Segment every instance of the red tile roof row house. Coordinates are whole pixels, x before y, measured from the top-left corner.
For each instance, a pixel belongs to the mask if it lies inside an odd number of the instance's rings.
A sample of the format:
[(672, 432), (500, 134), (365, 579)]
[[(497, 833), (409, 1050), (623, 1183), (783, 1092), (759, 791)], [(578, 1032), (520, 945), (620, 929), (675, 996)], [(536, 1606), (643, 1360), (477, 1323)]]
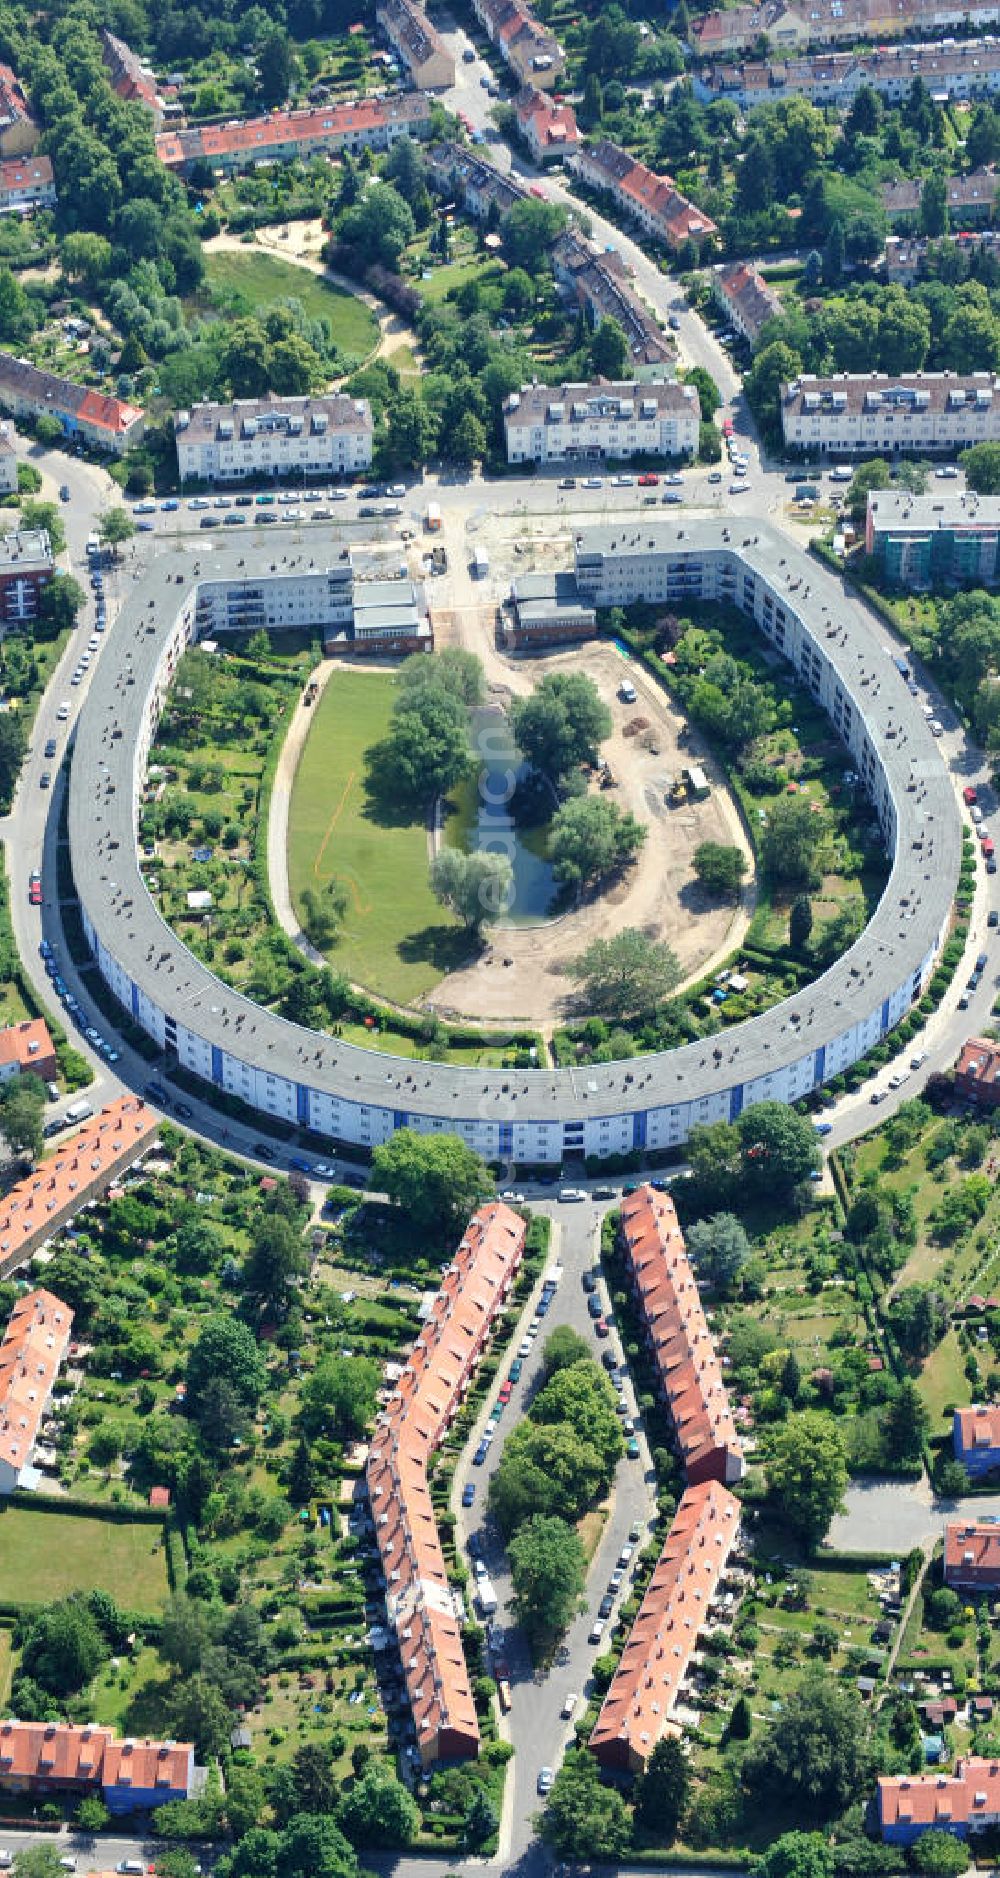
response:
[(0, 1347), (0, 1494), (9, 1494), (20, 1486), (35, 1484), (29, 1464), (51, 1393), (52, 1387), (68, 1347), (74, 1314), (64, 1302), (45, 1288), (20, 1296), (11, 1314)]
[(705, 247), (716, 239), (719, 230), (711, 218), (683, 196), (670, 176), (656, 173), (609, 140), (604, 139), (593, 145), (586, 146), (567, 157), (568, 168), (596, 191), (610, 195), (617, 205), (648, 233), (675, 252), (689, 241)]
[(711, 281), (714, 295), (730, 318), (734, 327), (754, 348), (767, 321), (780, 316), (783, 310), (780, 298), (751, 263), (741, 261), (722, 265), (712, 272)]
[(36, 1018), (21, 1021), (0, 1030), (0, 1086), (20, 1072), (30, 1071), (44, 1080), (55, 1077), (57, 1070), (55, 1047), (44, 1019)]
[(20, 80), (8, 64), (0, 62), (0, 156), (5, 158), (23, 156), (34, 150), (40, 138), (39, 127), (31, 113), (26, 94)]
[(112, 88), (119, 97), (128, 102), (137, 102), (150, 112), (158, 129), (163, 117), (163, 102), (159, 94), (155, 78), (128, 44), (103, 27), (101, 34), (103, 60)]
[(159, 1118), (140, 1098), (128, 1096), (112, 1102), (7, 1193), (0, 1204), (0, 1276), (7, 1276), (72, 1219), (83, 1206), (105, 1191), (114, 1178), (148, 1150), (157, 1132)]
[(962, 1839), (1000, 1823), (1000, 1760), (970, 1757), (957, 1763), (954, 1775), (941, 1774), (880, 1776), (877, 1785), (878, 1820), (884, 1842), (908, 1846), (929, 1829), (948, 1832)]
[(370, 1507), (385, 1580), (388, 1617), (396, 1635), (423, 1767), (443, 1759), (476, 1758), (480, 1734), (469, 1674), (462, 1647), (460, 1617), (449, 1583), (428, 1482), (428, 1463), (464, 1400), (497, 1314), (507, 1300), (523, 1257), (526, 1232), (524, 1220), (504, 1203), (484, 1205), (472, 1217), (392, 1397), (377, 1419), (366, 1470)]
[(15, 417), (34, 419), (44, 415), (56, 417), (68, 438), (78, 438), (96, 447), (119, 455), (142, 438), (145, 419), (142, 409), (35, 366), (6, 352), (0, 352), (0, 407)]
[(785, 0), (768, 0), (763, 6), (741, 5), (729, 10), (714, 10), (691, 24), (690, 41), (701, 55), (710, 55), (748, 49), (763, 35), (777, 48), (796, 48), (892, 38), (922, 27), (939, 32), (993, 24), (1000, 18), (999, 0), (809, 0), (809, 6), (788, 5)]
[(366, 147), (385, 150), (401, 136), (424, 137), (430, 130), (430, 102), (423, 94), (409, 93), (383, 99), (374, 98), (296, 111), (276, 111), (264, 117), (159, 133), (155, 142), (160, 161), (172, 171), (185, 172), (200, 162), (227, 174), (256, 164), (310, 157), (344, 149), (354, 152)]
[(540, 163), (557, 160), (579, 146), (582, 140), (573, 108), (568, 104), (557, 104), (536, 87), (530, 85), (523, 88), (516, 96), (513, 107), (516, 124), (536, 161)]
[(588, 1744), (602, 1766), (641, 1774), (655, 1745), (666, 1732), (680, 1732), (674, 1712), (700, 1636), (703, 1631), (740, 1528), (740, 1506), (734, 1495), (712, 1479), (686, 1488)]
[(0, 1724), (0, 1791), (43, 1795), (47, 1793), (99, 1793), (110, 1812), (117, 1815), (158, 1806), (168, 1801), (187, 1798), (193, 1785), (194, 1746), (185, 1743), (117, 1739), (110, 1727), (28, 1722), (7, 1719)]
[(1000, 1521), (984, 1520), (977, 1522), (951, 1522), (946, 1526), (943, 1571), (944, 1583), (955, 1590), (995, 1592), (1000, 1589)]
[(742, 1479), (745, 1463), (729, 1399), (672, 1199), (646, 1184), (622, 1202), (621, 1235), (648, 1344), (658, 1369), (661, 1390), (670, 1413), (688, 1484), (712, 1478), (730, 1486)]
[(957, 1094), (985, 1108), (993, 1109), (1000, 1105), (1000, 1045), (995, 1041), (978, 1036), (968, 1039), (963, 1045), (955, 1067), (955, 1089)]
[(688, 1483), (589, 1743), (602, 1766), (641, 1773), (658, 1739), (681, 1728), (675, 1710), (697, 1646), (739, 1533), (740, 1505), (724, 1483), (740, 1480), (745, 1465), (728, 1398), (671, 1198), (645, 1185), (623, 1200), (620, 1232), (648, 1342), (657, 1364), (661, 1389), (670, 1412)]

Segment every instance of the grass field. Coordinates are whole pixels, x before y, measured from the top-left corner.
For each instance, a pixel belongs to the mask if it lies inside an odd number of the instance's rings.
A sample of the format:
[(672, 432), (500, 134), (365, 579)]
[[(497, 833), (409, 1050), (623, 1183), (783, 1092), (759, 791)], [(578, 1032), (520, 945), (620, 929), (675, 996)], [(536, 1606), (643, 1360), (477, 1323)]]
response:
[(126, 1610), (156, 1613), (169, 1591), (161, 1526), (150, 1523), (128, 1524), (70, 1514), (47, 1513), (5, 1503), (0, 1509), (0, 1602), (43, 1603), (77, 1590), (101, 1586)]
[(276, 256), (249, 250), (246, 254), (219, 252), (206, 256), (206, 281), (215, 294), (228, 298), (236, 295), (249, 312), (265, 311), (281, 299), (298, 298), (309, 317), (329, 321), (334, 342), (347, 361), (360, 362), (370, 354), (379, 341), (378, 325), (369, 309), (358, 298), (331, 285), (308, 269)]
[(330, 957), (332, 965), (352, 980), (396, 1001), (407, 1002), (430, 988), (465, 955), (466, 941), (457, 923), (437, 904), (429, 888), (427, 839), (423, 823), (381, 821), (366, 792), (366, 752), (387, 733), (393, 698), (393, 680), (390, 674), (343, 671), (334, 673), (317, 708), (294, 781), (289, 814), (288, 867), (292, 901), (298, 911), (303, 891), (337, 878), (348, 888), (350, 908)]

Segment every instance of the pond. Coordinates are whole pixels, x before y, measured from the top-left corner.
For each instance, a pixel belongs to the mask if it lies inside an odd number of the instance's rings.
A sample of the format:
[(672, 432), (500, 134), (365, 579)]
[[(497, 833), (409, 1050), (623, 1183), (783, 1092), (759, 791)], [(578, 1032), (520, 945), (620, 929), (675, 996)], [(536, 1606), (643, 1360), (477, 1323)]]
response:
[(506, 713), (495, 707), (482, 707), (471, 712), (470, 739), (479, 760), (478, 770), (451, 796), (451, 811), (444, 825), (444, 840), (453, 847), (505, 853), (512, 863), (513, 879), (511, 901), (503, 923), (513, 925), (540, 923), (550, 912), (557, 889), (547, 851), (547, 827), (517, 828), (510, 811), (513, 795), (526, 766), (515, 745)]

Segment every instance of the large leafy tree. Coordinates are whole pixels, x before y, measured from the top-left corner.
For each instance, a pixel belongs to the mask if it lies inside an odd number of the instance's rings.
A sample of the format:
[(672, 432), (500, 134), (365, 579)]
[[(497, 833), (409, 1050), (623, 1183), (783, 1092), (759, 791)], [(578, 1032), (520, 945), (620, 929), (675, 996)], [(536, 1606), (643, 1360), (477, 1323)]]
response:
[(329, 1435), (339, 1440), (362, 1434), (374, 1412), (380, 1373), (378, 1365), (368, 1358), (332, 1355), (322, 1358), (304, 1384), (302, 1395), (301, 1422), (310, 1436)]
[(714, 1285), (727, 1286), (733, 1283), (750, 1254), (750, 1241), (741, 1221), (731, 1212), (718, 1212), (708, 1218), (696, 1220), (687, 1230), (687, 1250), (698, 1272)]
[(581, 1517), (607, 1483), (607, 1472), (599, 1448), (568, 1425), (538, 1423), (524, 1419), (505, 1442), (502, 1458), (489, 1487), (489, 1506), (502, 1532), (509, 1535), (535, 1514), (553, 1515), (572, 1523)]
[(455, 1134), (423, 1135), (409, 1129), (400, 1129), (374, 1151), (372, 1188), (386, 1192), (391, 1202), (407, 1216), (416, 1231), (449, 1236), (463, 1228), (471, 1213), (494, 1192), (494, 1182), (483, 1160)]
[(784, 1518), (809, 1548), (815, 1547), (827, 1532), (832, 1518), (841, 1506), (848, 1478), (844, 1443), (838, 1425), (830, 1415), (815, 1409), (791, 1415), (775, 1434), (764, 1466), (768, 1487)]
[(793, 1831), (780, 1836), (756, 1862), (754, 1878), (834, 1878), (834, 1850), (828, 1839), (820, 1833)]
[(560, 789), (571, 772), (583, 764), (596, 762), (601, 741), (611, 733), (612, 717), (591, 679), (578, 672), (549, 672), (529, 696), (512, 702), (511, 721), (515, 742), (533, 768)]
[(508, 855), (490, 850), (476, 850), (467, 854), (458, 848), (442, 847), (431, 864), (431, 886), (436, 898), (457, 915), (471, 932), (478, 932), (483, 925), (494, 922), (505, 914), (510, 904), (513, 885), (513, 869)]
[(398, 802), (418, 806), (428, 805), (448, 792), (466, 775), (472, 760), (466, 710), (460, 700), (442, 687), (425, 685), (406, 689), (395, 706), (388, 737), (369, 752), (371, 780), (376, 796), (388, 806)]
[(741, 1172), (747, 1183), (762, 1193), (787, 1192), (808, 1178), (819, 1167), (820, 1155), (814, 1130), (808, 1118), (798, 1114), (783, 1103), (769, 1101), (754, 1104), (744, 1111), (738, 1124), (741, 1154)]
[(815, 800), (801, 794), (793, 797), (783, 796), (769, 809), (760, 849), (762, 868), (771, 880), (793, 884), (810, 884), (817, 870), (818, 857), (828, 830), (827, 817)]
[(618, 1861), (623, 1859), (631, 1844), (631, 1829), (629, 1815), (621, 1794), (602, 1784), (596, 1762), (587, 1751), (567, 1754), (539, 1822), (540, 1836), (559, 1856), (588, 1861), (595, 1859)]
[(531, 1418), (538, 1423), (571, 1427), (581, 1438), (590, 1442), (598, 1452), (608, 1480), (623, 1450), (623, 1445), (613, 1388), (603, 1371), (589, 1358), (571, 1365), (559, 1368), (536, 1397), (531, 1407)]
[(645, 841), (647, 831), (632, 814), (603, 796), (585, 796), (566, 802), (557, 812), (551, 824), (550, 850), (555, 876), (564, 886), (583, 887), (602, 880), (633, 861)]
[(188, 1411), (199, 1421), (209, 1401), (215, 1402), (214, 1392), (221, 1383), (231, 1391), (241, 1410), (248, 1414), (254, 1411), (262, 1398), (266, 1384), (266, 1370), (264, 1360), (251, 1330), (236, 1317), (216, 1315), (205, 1322), (189, 1355), (186, 1375)]
[(668, 996), (681, 979), (681, 969), (675, 954), (665, 943), (651, 939), (638, 928), (625, 928), (613, 937), (594, 940), (584, 951), (565, 965), (566, 973), (580, 985), (580, 999), (593, 1014), (611, 1017), (650, 1013)]
[(415, 228), (413, 213), (408, 203), (392, 183), (376, 181), (370, 184), (356, 204), (342, 212), (336, 223), (336, 231), (340, 240), (355, 250), (363, 266), (375, 264), (391, 269), (395, 267), (403, 250), (414, 236)]
[(21, 1662), (21, 1674), (30, 1678), (42, 1689), (59, 1696), (66, 1696), (77, 1692), (90, 1682), (108, 1653), (100, 1629), (85, 1597), (76, 1594), (44, 1607), (33, 1616), (24, 1641)]
[(688, 1761), (679, 1740), (672, 1736), (665, 1736), (654, 1747), (636, 1790), (635, 1818), (637, 1827), (656, 1838), (659, 1843), (669, 1843), (675, 1837), (687, 1806), (691, 1781)]
[(513, 1591), (513, 1607), (519, 1623), (524, 1627), (535, 1659), (545, 1657), (567, 1626), (576, 1609), (585, 1582), (586, 1570), (582, 1544), (576, 1531), (560, 1518), (535, 1515), (521, 1526), (508, 1545)]
[(840, 1814), (868, 1784), (871, 1761), (866, 1717), (856, 1690), (818, 1672), (807, 1677), (789, 1694), (772, 1726), (748, 1747), (743, 1764), (744, 1782), (759, 1799), (773, 1799), (804, 1812), (806, 1817), (824, 1820)]
[(412, 1796), (390, 1768), (376, 1764), (368, 1767), (341, 1801), (338, 1814), (340, 1826), (352, 1844), (358, 1847), (404, 1848), (411, 1844), (420, 1822), (419, 1808)]

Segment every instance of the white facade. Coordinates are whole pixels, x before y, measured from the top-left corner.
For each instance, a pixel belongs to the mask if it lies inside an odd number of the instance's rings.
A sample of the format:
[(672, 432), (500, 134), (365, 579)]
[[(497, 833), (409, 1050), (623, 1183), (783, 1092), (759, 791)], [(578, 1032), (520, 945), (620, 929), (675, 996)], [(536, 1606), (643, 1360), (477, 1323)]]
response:
[(18, 486), (18, 471), (14, 427), (8, 422), (0, 420), (0, 494), (15, 493)]
[[(640, 1076), (630, 1064), (594, 1065), (584, 1085), (566, 1072), (464, 1071), (448, 1065), (413, 1065), (298, 1028), (222, 985), (162, 922), (137, 871), (133, 818), (157, 718), (184, 647), (207, 619), (214, 634), (216, 594), (244, 586), (232, 551), (205, 570), (205, 597), (193, 580), (189, 553), (149, 570), (111, 634), (78, 725), (69, 840), (87, 936), (104, 979), (133, 1018), (185, 1067), (268, 1114), (367, 1149), (402, 1127), (457, 1134), (488, 1158), (557, 1164), (567, 1156), (652, 1151), (681, 1144), (695, 1123), (734, 1119), (753, 1101), (798, 1099), (856, 1061), (904, 1017), (923, 990), (947, 925), (958, 869), (961, 819), (943, 760), (901, 678), (881, 654), (878, 631), (807, 556), (759, 522), (732, 524), (691, 518), (682, 527), (632, 520), (578, 538), (576, 574), (581, 593), (603, 606), (638, 598), (675, 604), (691, 597), (729, 601), (753, 620), (828, 714), (859, 772), (894, 859), (892, 875), (866, 935), (821, 978), (786, 1004), (706, 1040), (648, 1059)], [(97, 798), (84, 786), (92, 768), (107, 786)], [(101, 859), (110, 843), (116, 852), (113, 883)], [(107, 739), (109, 715), (119, 714), (121, 738)], [(156, 616), (152, 634), (136, 634), (136, 623)], [(266, 604), (276, 620), (284, 603), (277, 597)], [(869, 685), (873, 658), (885, 675)], [(123, 660), (133, 682), (121, 682)]]
[(249, 477), (341, 476), (369, 468), (373, 456), (373, 422), (368, 401), (339, 394), (316, 398), (274, 398), (229, 404), (203, 404), (176, 415), (175, 437), (180, 480), (195, 478), (208, 483), (240, 481)]
[(588, 458), (612, 458), (624, 460), (643, 455), (679, 457), (695, 455), (699, 444), (700, 408), (696, 388), (668, 382), (569, 384), (556, 388), (529, 385), (510, 395), (503, 410), (508, 463), (556, 463)]
[(786, 445), (812, 453), (837, 455), (950, 454), (980, 442), (1000, 440), (1000, 378), (983, 372), (962, 377), (952, 374), (913, 374), (898, 380), (874, 373), (869, 375), (844, 375), (823, 380), (806, 374), (780, 388), (783, 435)]

